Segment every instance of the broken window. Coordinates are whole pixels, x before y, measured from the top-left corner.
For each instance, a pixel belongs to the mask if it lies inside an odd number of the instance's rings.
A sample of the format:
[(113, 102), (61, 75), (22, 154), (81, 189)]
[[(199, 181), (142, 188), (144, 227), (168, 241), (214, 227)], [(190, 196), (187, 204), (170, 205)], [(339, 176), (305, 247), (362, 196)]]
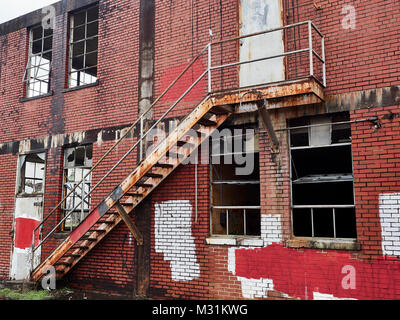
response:
[(41, 26), (31, 27), (29, 31), (29, 43), (28, 60), (24, 78), (26, 85), (26, 96), (29, 98), (39, 96), (46, 94), (50, 91), (50, 78), (52, 55), (52, 51), (53, 29), (45, 29)]
[(256, 236), (260, 235), (260, 190), (259, 167), (258, 137), (255, 133), (255, 129), (246, 127), (236, 128), (230, 128), (221, 129), (219, 136), (213, 136), (211, 140), (210, 166), (211, 170), (211, 235), (227, 235), (236, 236), (241, 235)]
[(79, 11), (70, 15), (69, 52), (69, 87), (71, 88), (91, 84), (97, 82), (98, 39), (98, 14), (99, 10), (98, 5)]
[[(92, 166), (92, 145), (85, 145), (87, 146), (82, 146), (65, 149), (64, 155), (63, 192), (63, 198), (69, 194), (74, 187), (88, 174)], [(91, 186), (91, 173), (85, 179), (83, 183), (79, 184), (76, 188), (67, 198), (64, 202), (62, 208), (65, 215), (72, 211), (73, 212), (66, 220), (63, 225), (63, 230), (68, 231), (73, 229), (83, 221), (89, 213), (91, 197), (86, 195), (90, 192)]]
[(38, 154), (21, 155), (20, 160), (20, 181), (18, 191), (19, 194), (43, 194), (45, 163), (45, 153), (40, 153)]
[(290, 136), (292, 203), (292, 216), (293, 236), (300, 237), (341, 238), (356, 238), (356, 225), (353, 180), (351, 134), (348, 112), (326, 116), (290, 120)]

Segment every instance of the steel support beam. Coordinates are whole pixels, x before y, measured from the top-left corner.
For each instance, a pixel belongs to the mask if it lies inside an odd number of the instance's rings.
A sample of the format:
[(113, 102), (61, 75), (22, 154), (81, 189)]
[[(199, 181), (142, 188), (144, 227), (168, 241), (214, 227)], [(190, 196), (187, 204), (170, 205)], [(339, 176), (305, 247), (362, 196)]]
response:
[(123, 207), (118, 201), (114, 206), (115, 208), (129, 229), (131, 233), (132, 233), (136, 240), (138, 245), (143, 245), (143, 237), (141, 233), (134, 223), (131, 220), (129, 216)]

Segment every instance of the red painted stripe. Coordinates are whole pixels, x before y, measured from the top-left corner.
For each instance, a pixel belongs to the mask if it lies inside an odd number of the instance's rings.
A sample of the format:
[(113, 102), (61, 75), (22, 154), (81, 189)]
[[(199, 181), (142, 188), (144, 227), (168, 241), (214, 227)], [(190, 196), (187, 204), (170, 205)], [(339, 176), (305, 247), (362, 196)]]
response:
[[(26, 249), (32, 246), (32, 241), (33, 231), (41, 222), (33, 219), (25, 218), (15, 218), (15, 240), (14, 247), (21, 249)], [(38, 229), (35, 234), (35, 245), (39, 244), (39, 234), (40, 230)]]
[[(311, 250), (300, 251), (284, 247), (278, 244), (273, 244), (264, 248), (252, 250), (240, 249), (235, 251), (236, 271), (236, 276), (255, 279), (265, 278), (274, 280), (274, 290), (287, 294), (292, 297), (297, 297), (303, 299), (313, 299), (313, 292), (332, 294), (338, 298), (349, 298), (373, 300), (378, 299), (400, 299), (400, 259), (393, 257), (371, 261), (362, 261), (353, 259), (350, 253), (346, 253), (334, 251), (327, 253), (322, 253), (317, 250)], [(355, 288), (344, 288), (341, 283), (346, 275), (342, 272), (347, 265), (355, 269)]]
[(73, 231), (70, 235), (70, 240), (74, 243), (80, 239), (100, 218), (99, 212), (97, 208), (96, 209), (92, 211), (86, 219), (75, 229)]

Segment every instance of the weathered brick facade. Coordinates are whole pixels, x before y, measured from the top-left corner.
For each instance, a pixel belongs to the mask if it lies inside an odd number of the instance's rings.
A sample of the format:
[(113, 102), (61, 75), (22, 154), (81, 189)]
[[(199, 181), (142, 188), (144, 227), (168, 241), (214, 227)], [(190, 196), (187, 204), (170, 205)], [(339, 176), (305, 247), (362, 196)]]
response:
[[(208, 164), (182, 165), (148, 197), (132, 218), (140, 226), (145, 238), (145, 290), (148, 297), (167, 299), (400, 299), (400, 293), (400, 117), (400, 50), (398, 44), (400, 9), (396, 0), (349, 1), (355, 10), (355, 29), (343, 27), (343, 20), (349, 12), (343, 10), (343, 1), (283, 0), (284, 25), (311, 20), (325, 36), (327, 86), (324, 103), (271, 110), (270, 114), (280, 144), (278, 152), (272, 152), (268, 136), (260, 121), (259, 136), (261, 229), (259, 238), (245, 245), (210, 244), (206, 241), (210, 236), (210, 168)], [(27, 58), (28, 42), (27, 28), (42, 21), (40, 11), (0, 26), (0, 279), (9, 279), (10, 273), (18, 154), (46, 150), (44, 218), (62, 198), (64, 148), (72, 145), (93, 143), (93, 163), (97, 162), (139, 116), (139, 101), (147, 89), (155, 100), (210, 41), (209, 29), (213, 29), (213, 41), (236, 37), (239, 29), (239, 1), (225, 0), (170, 1), (156, 0), (150, 2), (154, 10), (144, 11), (145, 0), (99, 0), (98, 82), (85, 88), (66, 89), (68, 12), (97, 2), (90, 0), (63, 0), (56, 4), (57, 14), (54, 34), (51, 91), (49, 95), (34, 99), (24, 99), (25, 88), (22, 82)], [(297, 240), (292, 233), (289, 135), (287, 129), (289, 119), (348, 111), (350, 115), (358, 248), (320, 248)], [(70, 287), (127, 294), (137, 293), (138, 279), (137, 244), (126, 225), (121, 223), (69, 272), (65, 279)], [(152, 110), (152, 119), (156, 121), (207, 68), (207, 58), (203, 55)], [(92, 196), (92, 209), (135, 168), (138, 154), (135, 150)], [(189, 113), (207, 94), (207, 81), (204, 77), (162, 123), (167, 127), (172, 121)], [(93, 175), (92, 182), (97, 182), (129, 149), (137, 140), (137, 126), (132, 135), (114, 150)], [(237, 87), (238, 71), (231, 68), (213, 73), (213, 89), (228, 90)], [(215, 49), (214, 64), (227, 64), (237, 59), (239, 49), (237, 41)], [(63, 239), (51, 237), (42, 249), (42, 261)], [(48, 232), (60, 219), (61, 211), (49, 219), (42, 232)], [(356, 288), (343, 286), (347, 274), (355, 274)], [(287, 60), (287, 74), (291, 76), (296, 61)], [(139, 35), (144, 29), (155, 34)], [(154, 16), (145, 16), (146, 12), (154, 12)], [(149, 79), (152, 87), (145, 89)]]

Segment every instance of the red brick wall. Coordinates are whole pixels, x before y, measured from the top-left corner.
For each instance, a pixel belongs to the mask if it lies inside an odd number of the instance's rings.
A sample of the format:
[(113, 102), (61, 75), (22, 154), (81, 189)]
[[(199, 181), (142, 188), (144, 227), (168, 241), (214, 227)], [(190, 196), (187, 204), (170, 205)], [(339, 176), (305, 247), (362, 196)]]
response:
[[(360, 122), (352, 125), (353, 153), (353, 159), (355, 186), (355, 193), (357, 224), (357, 236), (363, 247), (363, 253), (365, 258), (375, 258), (382, 255), (381, 239), (382, 239), (380, 222), (379, 217), (379, 195), (383, 193), (396, 193), (400, 192), (400, 185), (399, 181), (400, 171), (400, 149), (399, 145), (400, 139), (400, 122), (398, 116), (391, 120), (387, 119), (380, 120), (382, 127), (376, 130), (370, 121)], [(391, 112), (398, 115), (400, 111), (400, 106), (382, 108), (372, 108), (368, 110), (357, 110), (351, 114), (351, 119), (355, 120), (368, 119), (372, 117), (377, 117), (381, 118), (388, 115)]]
[(126, 0), (100, 1), (100, 7), (98, 71), (99, 85), (94, 87), (68, 92), (63, 92), (65, 85), (65, 76), (66, 46), (67, 14), (57, 16), (53, 42), (53, 60), (52, 89), (55, 95), (20, 103), (19, 99), (24, 97), (24, 85), (22, 81), (26, 64), (27, 31), (23, 29), (0, 37), (1, 45), (1, 75), (0, 86), (1, 90), (0, 103), (2, 110), (0, 117), (2, 128), (0, 134), (0, 141), (5, 142), (18, 140), (34, 137), (42, 137), (52, 133), (75, 132), (132, 123), (137, 117), (138, 108), (137, 101), (139, 38), (139, 3)]
[[(55, 36), (54, 47), (56, 52), (56, 80), (53, 84), (54, 96), (21, 103), (18, 99), (23, 96), (22, 78), (25, 64), (26, 34), (24, 29), (1, 37), (0, 118), (1, 123), (0, 140), (4, 142), (55, 133), (71, 132), (131, 123), (137, 118), (137, 97), (139, 38), (139, 1), (120, 0), (116, 1), (100, 1), (101, 20), (99, 32), (99, 86), (64, 93), (63, 55), (65, 51), (65, 35)], [(400, 84), (397, 41), (399, 8), (397, 1), (353, 1), (356, 11), (356, 30), (344, 30), (341, 26), (343, 1), (315, 1), (322, 9), (316, 10), (311, 1), (298, 0), (294, 15), (290, 10), (287, 19), (289, 23), (311, 19), (326, 36), (326, 52), (328, 87), (325, 93), (332, 94)], [(198, 166), (198, 220), (192, 215), (192, 232), (200, 276), (186, 282), (172, 280), (170, 264), (161, 253), (155, 251), (154, 208), (155, 204), (171, 200), (189, 200), (194, 209), (194, 165), (178, 168), (153, 194), (151, 268), (150, 284), (152, 297), (185, 298), (242, 298), (242, 286), (237, 276), (247, 276), (253, 273), (243, 261), (237, 263), (237, 274), (233, 275), (228, 269), (228, 246), (205, 245), (205, 239), (209, 233), (209, 190), (208, 165)], [(399, 174), (398, 148), (399, 122), (397, 118), (382, 120), (382, 128), (374, 131), (369, 122), (353, 124), (353, 148), (358, 239), (363, 247), (359, 258), (372, 259), (382, 273), (380, 278), (365, 287), (370, 293), (360, 292), (357, 297), (388, 297), (380, 292), (374, 294), (374, 287), (385, 287), (388, 273), (393, 270), (380, 261), (382, 257), (378, 194), (400, 192), (397, 181)], [(237, 35), (237, 1), (177, 1), (156, 1), (154, 97), (158, 96), (200, 50), (209, 42), (208, 29), (212, 28), (215, 40)], [(135, 285), (134, 249), (127, 229), (122, 223), (90, 253), (72, 272), (70, 278), (72, 284), (83, 288), (106, 289), (117, 292), (132, 292)], [(263, 215), (274, 214), (281, 217), (283, 241), (290, 237), (289, 184), (289, 167), (286, 135), (280, 132), (281, 154), (275, 155), (270, 154), (266, 135), (264, 131), (261, 135), (260, 153), (261, 201)], [(0, 278), (8, 277), (12, 219), (14, 200), (16, 156), (2, 155), (0, 159), (0, 178), (1, 184), (0, 211)], [(340, 281), (340, 263), (350, 261), (356, 256), (346, 252), (276, 248), (280, 263), (285, 263), (292, 253), (302, 261), (323, 263), (331, 260), (338, 264), (330, 269), (335, 280)], [(284, 274), (273, 274), (263, 267), (270, 256), (270, 247), (251, 251), (253, 265), (258, 277), (276, 276), (277, 286), (272, 296), (281, 297), (279, 291), (295, 297), (308, 298), (299, 293), (303, 287), (296, 278), (284, 285), (281, 281)], [(46, 184), (45, 212), (52, 208), (60, 198), (62, 153), (59, 148), (48, 153)], [(158, 118), (206, 67), (206, 60), (202, 58), (155, 110), (154, 118)], [(186, 114), (204, 95), (206, 82), (201, 82), (171, 116)], [(399, 114), (399, 107), (375, 108), (351, 112), (352, 120), (364, 119), (375, 115), (384, 116), (389, 110)], [(228, 63), (237, 53), (236, 43), (223, 49), (215, 48), (217, 59), (212, 63)], [(129, 170), (129, 163), (110, 179), (105, 189), (99, 190), (97, 201), (118, 183)], [(236, 79), (234, 72), (231, 79), (215, 73), (215, 88), (233, 87)], [(128, 148), (124, 144), (110, 158), (95, 177), (100, 177)], [(112, 143), (95, 144), (94, 163)], [(285, 117), (277, 115), (273, 122), (278, 127), (285, 126)], [(57, 18), (58, 27), (67, 27), (66, 15)], [(311, 276), (317, 283), (322, 274), (316, 271)], [(289, 264), (284, 264), (288, 273), (295, 270)], [(398, 260), (386, 259), (396, 268)], [(398, 298), (398, 292), (390, 291), (392, 297)], [(242, 251), (237, 257), (247, 258)], [(136, 162), (133, 156), (129, 161)]]
[[(399, 74), (399, 49), (396, 35), (400, 30), (398, 22), (400, 15), (400, 9), (396, 0), (339, 1), (321, 0), (316, 1), (296, 0), (294, 9), (288, 9), (287, 24), (308, 20), (312, 20), (326, 37), (325, 44), (327, 76), (327, 85), (326, 94), (334, 94), (395, 85), (399, 85), (400, 81)], [(346, 5), (354, 6), (356, 14), (356, 29), (343, 29), (342, 21), (348, 13), (342, 13), (342, 8)], [(287, 7), (292, 8), (292, 1), (286, 1)], [(322, 9), (316, 10), (314, 3)]]
[[(223, 0), (219, 1), (191, 1), (178, 0), (166, 2), (157, 0), (156, 4), (155, 35), (155, 72), (154, 76), (155, 82), (154, 87), (155, 97), (159, 96), (168, 86), (203, 49), (210, 42), (209, 29), (213, 31), (214, 41), (233, 37), (237, 35), (238, 10), (236, 1)], [(155, 118), (161, 116), (169, 106), (177, 100), (207, 68), (207, 50), (187, 72), (184, 76), (170, 91), (156, 108)], [(175, 109), (169, 116), (185, 115), (190, 110), (204, 97), (207, 91), (207, 75), (192, 89), (188, 95)], [(236, 42), (223, 45), (221, 52), (221, 46), (213, 46), (213, 66), (231, 62), (237, 58)], [(213, 74), (213, 91), (230, 88), (236, 76), (236, 71), (232, 69), (225, 72), (223, 77), (217, 70)]]
[(86, 290), (105, 291), (110, 293), (131, 295), (135, 292), (136, 280), (135, 249), (135, 240), (125, 224), (122, 222), (108, 235), (85, 257), (78, 264), (67, 276), (68, 282), (71, 287)]

